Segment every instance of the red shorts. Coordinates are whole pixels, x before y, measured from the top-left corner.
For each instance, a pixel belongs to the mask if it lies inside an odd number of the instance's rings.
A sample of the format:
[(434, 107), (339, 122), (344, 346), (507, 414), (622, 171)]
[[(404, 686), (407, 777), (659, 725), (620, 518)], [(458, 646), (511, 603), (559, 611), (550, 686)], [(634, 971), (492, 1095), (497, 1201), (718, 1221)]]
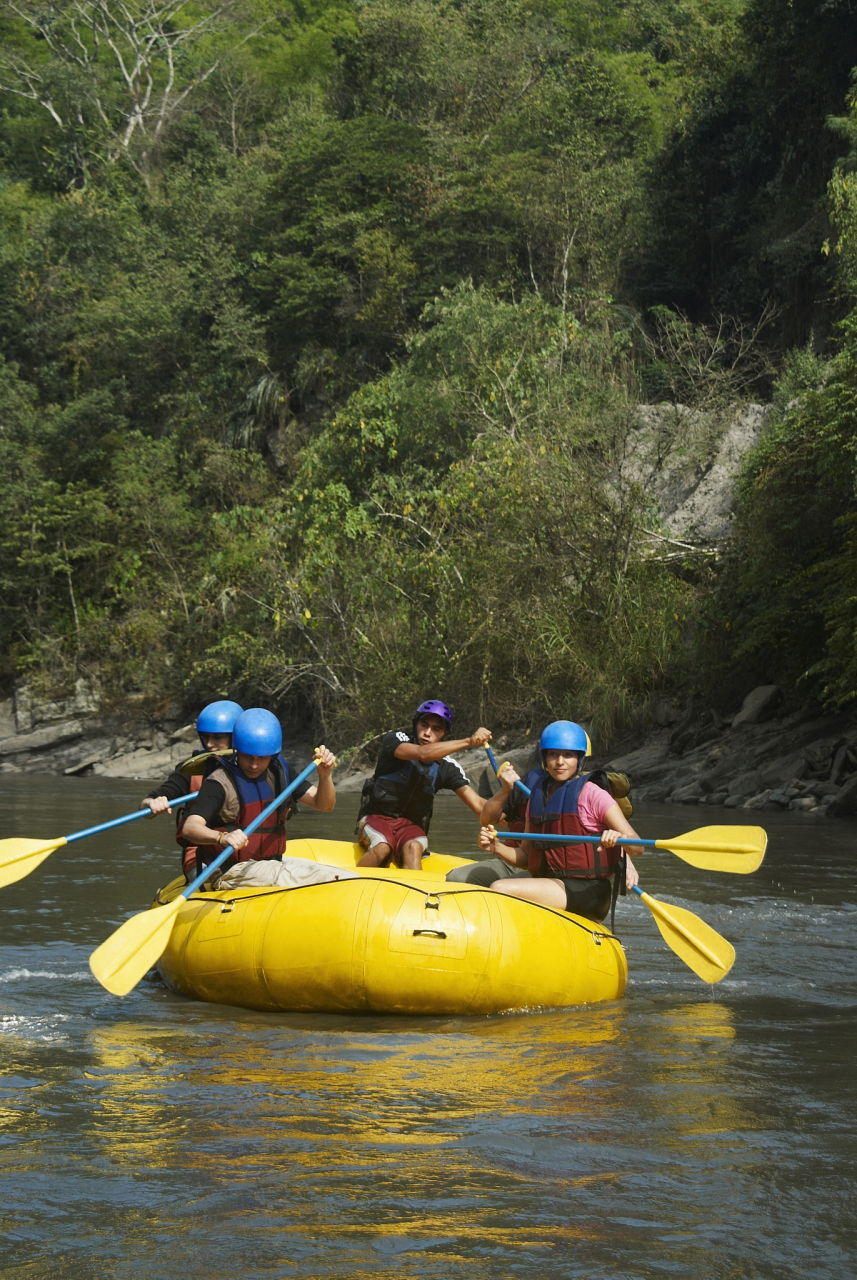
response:
[(410, 840), (421, 841), (423, 853), (427, 847), (427, 837), (425, 832), (413, 822), (405, 818), (392, 818), (382, 815), (368, 814), (365, 820), (363, 833), (369, 840), (369, 849), (382, 842), (390, 846), (394, 856), (398, 856), (403, 845)]

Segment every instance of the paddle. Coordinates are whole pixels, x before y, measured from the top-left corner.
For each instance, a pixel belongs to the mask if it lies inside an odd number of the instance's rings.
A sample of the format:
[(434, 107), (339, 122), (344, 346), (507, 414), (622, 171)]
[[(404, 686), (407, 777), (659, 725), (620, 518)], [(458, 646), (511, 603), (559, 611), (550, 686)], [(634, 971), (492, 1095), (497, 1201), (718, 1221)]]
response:
[[(494, 771), (495, 775), (499, 776), (500, 768), (506, 767), (505, 765), (498, 767), (495, 756), (489, 744), (483, 744), (488, 756), (490, 764)], [(531, 794), (531, 790), (521, 781), (517, 779), (516, 784), (528, 798)]]
[[(713, 826), (701, 828), (669, 840), (656, 840), (636, 838), (619, 838), (616, 845), (667, 850), (696, 868), (741, 874), (749, 874), (757, 870), (763, 860), (767, 844), (767, 835), (762, 828), (737, 826)], [(601, 835), (561, 835), (498, 831), (489, 829), (498, 838), (539, 841), (553, 844), (601, 843)]]
[(712, 984), (720, 981), (730, 971), (735, 959), (735, 951), (731, 944), (697, 916), (685, 909), (672, 905), (667, 905), (651, 897), (636, 885), (631, 888), (651, 911), (660, 932), (667, 944), (702, 980)]
[[(152, 815), (147, 807), (132, 813), (67, 836), (48, 841), (39, 841), (20, 838), (11, 838), (0, 840), (0, 888), (24, 878), (37, 868), (54, 850), (89, 836)], [(198, 792), (192, 792), (169, 802), (171, 807), (186, 803), (195, 797)]]
[[(112, 994), (124, 995), (131, 991), (158, 960), (168, 944), (177, 913), (187, 898), (208, 879), (216, 869), (235, 852), (228, 844), (217, 857), (171, 902), (140, 913), (127, 920), (90, 955), (90, 967), (97, 980)], [(317, 767), (314, 759), (245, 829), (245, 834), (251, 835), (262, 823)]]
[[(748, 875), (758, 869), (765, 855), (767, 844), (767, 834), (762, 828), (750, 826), (710, 826), (667, 840), (619, 839), (618, 845), (633, 845), (669, 851), (696, 868)], [(551, 840), (555, 843), (598, 843), (601, 836), (585, 836), (569, 838), (528, 834), (524, 838), (520, 832), (495, 832), (501, 838)], [(485, 748), (495, 774), (500, 775), (492, 749), (485, 743)], [(532, 793), (519, 779), (516, 783), (527, 796)]]

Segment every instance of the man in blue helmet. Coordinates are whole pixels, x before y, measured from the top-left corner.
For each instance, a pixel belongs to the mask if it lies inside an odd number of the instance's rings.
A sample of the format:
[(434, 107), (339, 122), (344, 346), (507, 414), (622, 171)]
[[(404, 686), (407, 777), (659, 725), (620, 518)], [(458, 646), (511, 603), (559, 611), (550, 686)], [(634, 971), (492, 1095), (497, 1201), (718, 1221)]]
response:
[(169, 810), (172, 801), (194, 790), (198, 790), (205, 774), (217, 767), (218, 761), (214, 758), (218, 753), (231, 749), (233, 725), (244, 710), (238, 703), (227, 700), (220, 700), (206, 705), (197, 719), (196, 728), (203, 750), (203, 755), (195, 754), (177, 766), (165, 781), (149, 793), (140, 804), (139, 808), (149, 808), (153, 815)]
[[(497, 880), (491, 889), (601, 922), (610, 910), (612, 882), (624, 873), (630, 887), (638, 882), (637, 872), (616, 842), (621, 837), (634, 839), (637, 835), (609, 790), (582, 776), (582, 767), (588, 747), (588, 739), (582, 727), (569, 721), (556, 721), (544, 728), (539, 745), (545, 776), (533, 787), (526, 814), (526, 830), (521, 846), (513, 849), (497, 841), (490, 828), (481, 828), (480, 844), (483, 849), (529, 871), (529, 877)], [(601, 834), (599, 845), (526, 841), (526, 832), (562, 835)]]
[[(236, 863), (281, 860), (286, 847), (285, 823), (289, 808), (288, 800), (278, 807), (249, 838), (244, 830), (299, 772), (281, 755), (282, 731), (278, 719), (266, 709), (255, 708), (244, 712), (235, 722), (233, 733), (235, 760), (220, 760), (216, 769), (206, 777), (195, 800), (189, 803), (187, 813), (177, 832), (178, 844), (195, 850), (197, 874), (228, 845), (234, 852), (223, 868), (224, 872)], [(336, 758), (323, 746), (318, 749), (316, 761), (319, 782), (314, 785), (304, 780), (291, 797), (323, 813), (335, 808), (336, 798), (331, 775)], [(188, 874), (186, 853), (182, 861)]]
[(430, 699), (420, 705), (414, 715), (411, 730), (391, 731), (384, 736), (373, 778), (364, 786), (358, 820), (359, 841), (367, 850), (358, 865), (362, 867), (379, 867), (391, 862), (406, 869), (419, 869), (427, 846), (427, 835), (436, 792), (442, 789), (452, 790), (476, 814), (481, 813), (483, 802), (460, 766), (452, 757), (454, 753), (484, 745), (491, 740), (491, 732), (481, 726), (468, 738), (452, 740), (446, 738), (453, 725), (453, 714), (445, 703)]

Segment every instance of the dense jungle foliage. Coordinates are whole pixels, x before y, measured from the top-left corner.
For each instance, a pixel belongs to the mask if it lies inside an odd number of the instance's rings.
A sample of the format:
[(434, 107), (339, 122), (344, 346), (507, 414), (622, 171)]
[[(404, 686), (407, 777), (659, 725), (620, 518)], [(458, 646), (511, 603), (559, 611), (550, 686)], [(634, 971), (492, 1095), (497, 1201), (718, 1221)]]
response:
[[(313, 718), (341, 742), (368, 739), (423, 696), (444, 695), (468, 719), (528, 727), (552, 713), (591, 721), (605, 739), (661, 689), (704, 690), (728, 702), (762, 678), (840, 706), (857, 691), (857, 413), (857, 27), (848, 0), (110, 0), (0, 0), (0, 612), (3, 685), (22, 679), (57, 693), (84, 674), (116, 702), (129, 693), (192, 707), (219, 692)], [(768, 429), (744, 469), (733, 545), (669, 554), (651, 493), (620, 468), (640, 402), (674, 401), (721, 416), (745, 398), (774, 400)], [(663, 449), (688, 449), (677, 425)]]

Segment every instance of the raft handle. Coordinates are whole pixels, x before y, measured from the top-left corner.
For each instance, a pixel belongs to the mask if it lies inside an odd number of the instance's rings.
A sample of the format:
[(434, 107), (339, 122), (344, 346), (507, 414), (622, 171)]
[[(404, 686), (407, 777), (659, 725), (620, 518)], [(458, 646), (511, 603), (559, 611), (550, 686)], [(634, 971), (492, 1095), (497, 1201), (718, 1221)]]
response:
[(224, 901), (221, 907), (221, 914), (226, 914), (230, 913), (234, 910), (235, 904), (235, 900), (228, 900)]
[(443, 930), (431, 929), (426, 928), (424, 929), (413, 929), (413, 937), (428, 935), (442, 939), (446, 939), (447, 935)]
[(432, 902), (428, 896), (423, 907), (426, 909), (440, 910), (441, 903), (440, 905), (439, 895), (433, 894), (432, 896), (437, 898), (437, 900)]

